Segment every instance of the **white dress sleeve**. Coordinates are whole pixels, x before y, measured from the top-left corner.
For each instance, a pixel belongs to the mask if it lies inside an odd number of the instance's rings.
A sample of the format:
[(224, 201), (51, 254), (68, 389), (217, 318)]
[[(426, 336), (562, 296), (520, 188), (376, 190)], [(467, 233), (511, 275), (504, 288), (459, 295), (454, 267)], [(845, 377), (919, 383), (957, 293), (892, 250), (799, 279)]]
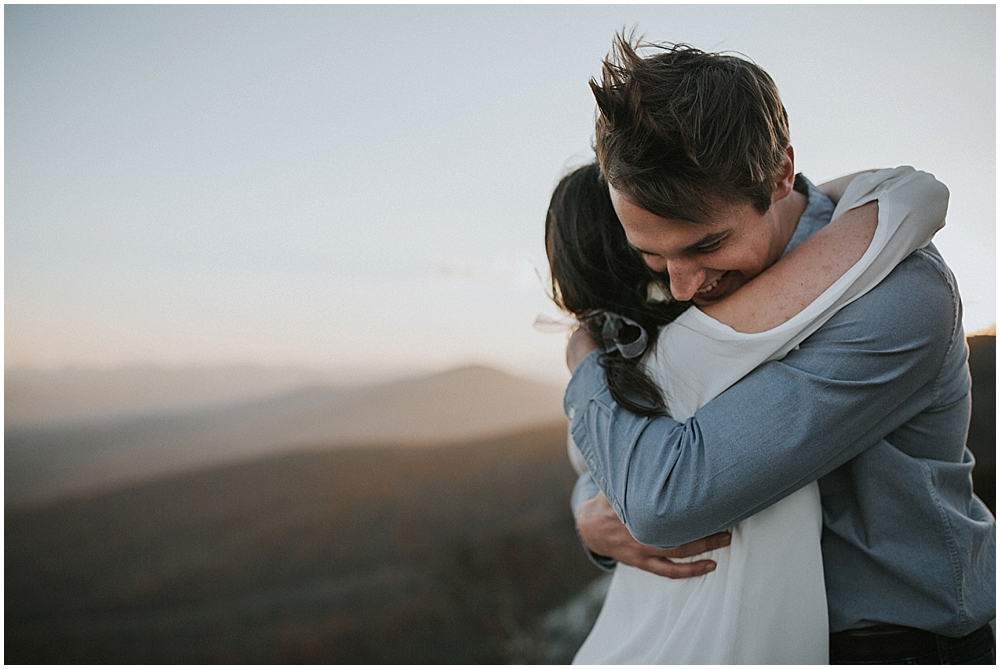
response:
[(878, 223), (871, 243), (862, 258), (815, 300), (785, 323), (761, 333), (740, 333), (695, 308), (690, 308), (675, 321), (661, 329), (654, 351), (646, 360), (647, 371), (662, 389), (671, 416), (676, 420), (685, 421), (700, 407), (764, 362), (781, 358), (819, 328), (837, 311), (873, 288), (900, 262), (914, 251), (928, 244), (936, 231), (943, 227), (948, 201), (948, 189), (931, 175), (907, 166), (857, 176), (850, 184), (832, 216), (875, 200), (879, 201)]

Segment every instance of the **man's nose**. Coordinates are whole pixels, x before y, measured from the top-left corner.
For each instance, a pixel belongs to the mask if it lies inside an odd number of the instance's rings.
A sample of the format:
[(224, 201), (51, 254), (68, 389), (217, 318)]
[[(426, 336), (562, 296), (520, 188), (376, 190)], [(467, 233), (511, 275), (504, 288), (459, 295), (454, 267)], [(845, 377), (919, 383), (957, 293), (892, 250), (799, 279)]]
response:
[(666, 271), (670, 280), (670, 293), (677, 301), (689, 301), (704, 282), (706, 275), (705, 270), (697, 263), (686, 260), (666, 261)]

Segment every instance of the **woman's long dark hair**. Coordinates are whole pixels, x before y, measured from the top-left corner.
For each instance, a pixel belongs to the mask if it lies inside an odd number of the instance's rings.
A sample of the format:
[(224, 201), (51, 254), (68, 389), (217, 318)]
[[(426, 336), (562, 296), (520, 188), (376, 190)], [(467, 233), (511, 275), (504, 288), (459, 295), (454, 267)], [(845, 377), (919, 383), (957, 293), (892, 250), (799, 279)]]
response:
[(647, 301), (647, 286), (655, 278), (628, 243), (623, 229), (612, 206), (607, 185), (596, 162), (573, 171), (562, 179), (554, 191), (546, 217), (546, 252), (549, 260), (554, 301), (562, 309), (575, 316), (590, 335), (600, 344), (607, 312), (623, 316), (636, 322), (648, 333), (649, 341), (643, 354), (634, 358), (624, 358), (618, 351), (602, 352), (598, 360), (605, 370), (610, 392), (619, 405), (637, 414), (650, 416), (664, 413), (666, 408), (659, 388), (646, 374), (640, 363), (654, 345), (659, 328), (672, 321), (688, 307), (688, 303)]

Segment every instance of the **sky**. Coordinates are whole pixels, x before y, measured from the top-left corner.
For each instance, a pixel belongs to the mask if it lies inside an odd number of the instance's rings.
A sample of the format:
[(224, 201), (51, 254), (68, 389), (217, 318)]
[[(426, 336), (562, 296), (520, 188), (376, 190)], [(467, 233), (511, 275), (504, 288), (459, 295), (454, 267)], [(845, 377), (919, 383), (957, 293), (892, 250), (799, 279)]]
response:
[(5, 120), (5, 368), (112, 367), (127, 365), (193, 366), (243, 364), (409, 373), (478, 362), (540, 380), (564, 383), (563, 333), (533, 326), (536, 315), (559, 316), (549, 299), (542, 230), (549, 197), (560, 176), (592, 157), (594, 102), (586, 82), (597, 74), (616, 30), (633, 27), (646, 38), (744, 54), (772, 74), (788, 111), (797, 167), (816, 183), (862, 169), (908, 164), (933, 173), (952, 191), (947, 226), (935, 240), (958, 277), (969, 332), (996, 321), (996, 22), (994, 5), (787, 5), (197, 6), (8, 6), (4, 6)]

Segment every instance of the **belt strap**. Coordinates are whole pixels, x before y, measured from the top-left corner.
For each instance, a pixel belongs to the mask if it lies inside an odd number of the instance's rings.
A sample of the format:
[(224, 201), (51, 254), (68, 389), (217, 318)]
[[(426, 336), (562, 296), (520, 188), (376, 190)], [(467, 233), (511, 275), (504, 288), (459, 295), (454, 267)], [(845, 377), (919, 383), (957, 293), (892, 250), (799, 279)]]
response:
[(892, 625), (879, 625), (872, 627), (839, 632), (830, 634), (830, 660), (832, 664), (871, 662), (889, 663), (900, 658), (933, 655), (939, 654), (939, 639), (948, 644), (958, 644), (982, 631), (978, 630), (969, 635), (957, 639), (938, 635), (927, 631), (914, 628)]

